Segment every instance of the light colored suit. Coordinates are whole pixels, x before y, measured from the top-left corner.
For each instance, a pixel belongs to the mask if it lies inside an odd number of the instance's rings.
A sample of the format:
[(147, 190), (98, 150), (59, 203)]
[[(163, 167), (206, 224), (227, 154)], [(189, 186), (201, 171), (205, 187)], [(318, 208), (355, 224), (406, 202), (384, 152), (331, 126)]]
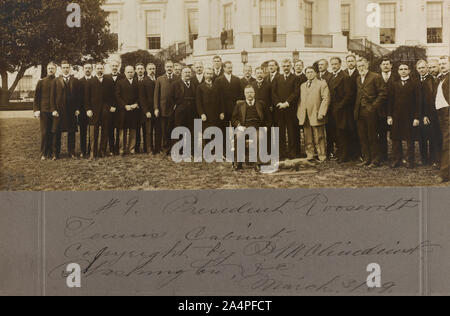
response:
[[(325, 161), (327, 157), (325, 129), (326, 117), (330, 102), (330, 92), (327, 84), (325, 80), (314, 79), (311, 83), (306, 82), (301, 85), (301, 99), (299, 103), (297, 115), (300, 123), (304, 128), (305, 139), (307, 159), (313, 159), (316, 149), (320, 161)], [(318, 117), (322, 117), (321, 121)]]
[[(330, 101), (330, 92), (326, 81), (316, 79), (312, 81), (310, 88), (307, 81), (301, 85), (301, 99), (299, 103), (297, 115), (300, 123), (300, 125), (304, 125), (307, 117), (308, 117), (311, 126), (321, 126), (326, 124), (326, 120), (325, 118), (329, 107)], [(324, 118), (323, 120), (318, 120), (319, 115), (323, 116)]]

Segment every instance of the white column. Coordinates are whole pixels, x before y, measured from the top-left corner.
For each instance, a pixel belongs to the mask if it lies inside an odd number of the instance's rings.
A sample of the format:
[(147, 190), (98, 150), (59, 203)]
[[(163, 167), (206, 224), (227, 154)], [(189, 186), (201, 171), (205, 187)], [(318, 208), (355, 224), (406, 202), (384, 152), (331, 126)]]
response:
[(198, 38), (194, 43), (194, 52), (196, 55), (206, 53), (207, 49), (207, 38), (211, 37), (210, 30), (210, 0), (198, 0), (199, 18), (199, 34)]
[(352, 29), (353, 37), (358, 38), (367, 38), (368, 34), (367, 18), (368, 16), (367, 10), (367, 6), (369, 2), (368, 0), (356, 0), (358, 1), (354, 1), (353, 9), (351, 13), (354, 19), (354, 24)]
[(125, 27), (122, 28), (123, 32), (121, 38), (123, 42), (123, 50), (126, 52), (133, 51), (138, 49), (138, 43), (137, 34), (136, 30), (138, 29), (138, 16), (139, 18), (137, 2), (135, 1), (125, 1), (123, 8), (123, 21), (125, 21)]
[(234, 24), (235, 42), (235, 48), (240, 51), (244, 50), (248, 50), (247, 51), (253, 47), (252, 30), (252, 6), (253, 0), (239, 0), (235, 2), (236, 6), (234, 12), (235, 15), (233, 19)]
[(186, 15), (185, 8), (183, 0), (168, 0), (166, 11), (166, 17), (165, 21), (166, 25), (166, 39), (165, 44), (170, 45), (180, 42), (186, 42)]
[[(294, 50), (296, 49), (299, 50), (304, 48), (304, 5), (300, 6), (300, 1), (304, 0), (285, 0), (285, 9), (287, 14), (286, 35), (286, 40), (287, 48)], [(281, 18), (280, 16), (277, 18)]]
[[(346, 38), (342, 33), (341, 9), (341, 0), (328, 0), (328, 14), (329, 32), (333, 37), (333, 48), (337, 50), (346, 50), (347, 46), (347, 42)], [(359, 0), (355, 1), (359, 3)]]

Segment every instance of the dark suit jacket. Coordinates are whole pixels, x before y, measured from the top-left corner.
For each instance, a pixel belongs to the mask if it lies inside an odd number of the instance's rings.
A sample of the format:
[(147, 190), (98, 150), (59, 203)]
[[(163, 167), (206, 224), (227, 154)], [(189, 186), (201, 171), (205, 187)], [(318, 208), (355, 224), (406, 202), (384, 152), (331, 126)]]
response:
[(241, 88), (241, 83), (239, 78), (233, 75), (230, 82), (226, 79), (225, 75), (220, 76), (214, 83), (217, 89), (217, 100), (220, 104), (220, 108), (225, 109), (225, 121), (230, 121), (235, 107), (238, 100), (242, 100), (244, 98), (242, 89)]
[(386, 89), (387, 97), (383, 105), (377, 111), (380, 118), (384, 120), (386, 120), (388, 113), (389, 100), (391, 100), (393, 96), (392, 97), (393, 92), (392, 90), (394, 82), (400, 79), (392, 72), (390, 77), (388, 81), (386, 82), (382, 76), (382, 74), (380, 74), (381, 77), (386, 86)]
[[(447, 73), (442, 80), (444, 81), (443, 86), (443, 93), (445, 98), (447, 102), (448, 103), (450, 104), (449, 96), (450, 88), (449, 83), (450, 85), (450, 73)], [(436, 88), (436, 90), (439, 85), (439, 83), (438, 83)]]
[(352, 112), (353, 114), (354, 109), (355, 101), (357, 93), (357, 79), (359, 75), (358, 71), (356, 68), (351, 77), (347, 68), (343, 71), (348, 75), (349, 75), (351, 82), (352, 98), (351, 102)]
[(147, 119), (146, 118), (146, 114), (150, 112), (153, 118), (154, 116), (154, 95), (156, 82), (152, 81), (147, 75), (142, 82), (139, 82), (139, 102), (141, 107), (143, 118)]
[(160, 111), (160, 117), (169, 117), (173, 115), (173, 106), (174, 104), (172, 98), (173, 93), (172, 88), (172, 84), (179, 79), (174, 75), (172, 75), (172, 79), (169, 80), (167, 73), (157, 79), (155, 88), (154, 101), (154, 109)]
[(200, 83), (195, 73), (191, 78), (191, 82), (193, 83), (196, 88), (202, 83), (205, 82), (205, 79), (204, 74), (202, 79)]
[[(80, 103), (79, 101), (80, 107), (79, 105), (80, 114), (78, 118), (79, 125), (80, 124), (84, 124), (88, 123), (88, 118), (86, 114), (87, 110), (86, 111), (86, 106), (88, 102), (87, 96), (88, 88), (88, 80), (84, 77), (80, 79), (79, 78)], [(91, 79), (93, 78), (92, 76)]]
[[(247, 109), (249, 106), (246, 101), (242, 100), (238, 101), (233, 113), (232, 120), (232, 125), (235, 127), (241, 126), (245, 126)], [(272, 124), (270, 112), (269, 112), (268, 108), (258, 101), (256, 101), (255, 104), (257, 111), (263, 127), (271, 127)]]
[(124, 75), (120, 73), (118, 73), (118, 74), (115, 81), (113, 74), (105, 75), (105, 77), (110, 77), (112, 80), (114, 85), (113, 104), (116, 109), (116, 111), (117, 112), (109, 114), (112, 116), (112, 120), (111, 124), (113, 128), (119, 128), (119, 126), (123, 123), (118, 110), (118, 103), (115, 92), (117, 87), (118, 82), (123, 79), (125, 79)]
[(336, 128), (344, 130), (350, 130), (354, 129), (353, 107), (352, 102), (353, 98), (352, 83), (351, 79), (344, 71), (340, 71), (336, 78), (333, 74), (328, 85), (329, 87), (331, 99), (329, 110), (334, 119), (336, 123)]
[(53, 84), (55, 77), (53, 76), (48, 76), (38, 82), (35, 93), (35, 97), (34, 102), (33, 111), (47, 112), (47, 113), (51, 112), (51, 100)]
[(126, 111), (125, 106), (128, 105), (139, 104), (139, 87), (137, 78), (133, 80), (131, 85), (127, 78), (120, 80), (117, 84), (115, 93), (118, 104), (118, 110), (119, 124), (118, 128), (129, 129), (133, 128), (137, 128), (140, 121), (141, 108), (130, 111)]
[(213, 82), (215, 82), (215, 80), (221, 77), (224, 73), (223, 66), (220, 70), (220, 74), (218, 75), (217, 76), (216, 71), (217, 70), (213, 69), (214, 74), (213, 75)]
[(74, 132), (77, 128), (77, 122), (75, 112), (80, 109), (79, 102), (80, 92), (78, 80), (75, 77), (71, 76), (68, 83), (66, 85), (62, 76), (60, 76), (53, 81), (52, 95), (51, 100), (51, 112), (58, 111), (59, 117), (54, 120), (56, 124), (54, 124), (54, 132), (57, 125), (60, 131), (65, 132)]
[(272, 88), (270, 82), (266, 81), (265, 79), (262, 83), (261, 87), (259, 89), (257, 81), (253, 82), (252, 85), (254, 87), (256, 95), (255, 96), (256, 100), (257, 100), (263, 103), (269, 110), (273, 110), (272, 103)]
[(419, 79), (422, 92), (422, 102), (421, 117), (428, 117), (432, 122), (438, 119), (437, 111), (435, 104), (437, 84), (429, 74), (423, 82)]
[(96, 77), (91, 78), (87, 83), (87, 88), (85, 97), (86, 101), (86, 111), (90, 110), (94, 113), (93, 117), (89, 119), (89, 125), (97, 125), (102, 124), (104, 120), (109, 119), (111, 107), (114, 106), (114, 84), (113, 80), (109, 77), (104, 76), (102, 82)]
[(393, 83), (392, 90), (392, 95), (388, 104), (388, 116), (392, 116), (394, 123), (391, 129), (391, 138), (394, 140), (408, 140), (413, 137), (416, 138), (413, 132), (413, 122), (415, 119), (420, 120), (421, 114), (421, 99), (422, 99), (420, 86), (417, 80), (409, 79), (404, 87), (400, 80), (398, 80)]
[(354, 112), (354, 116), (355, 120), (359, 119), (361, 108), (364, 107), (368, 108), (369, 111), (374, 112), (378, 110), (385, 103), (387, 96), (386, 86), (381, 76), (373, 72), (369, 71), (365, 79), (364, 83), (361, 82), (361, 76), (358, 76), (357, 81), (357, 94), (355, 102)]
[(249, 85), (252, 85), (255, 81), (256, 83), (256, 79), (252, 77), (248, 80), (244, 77), (240, 79), (241, 81), (241, 88), (243, 92), (245, 88), (245, 87)]
[(300, 88), (302, 84), (308, 81), (308, 80), (305, 74), (301, 73), (298, 77), (294, 72), (294, 76), (295, 76), (297, 80), (298, 88)]
[(196, 102), (197, 112), (199, 116), (203, 115), (203, 114), (207, 116), (207, 121), (203, 123), (205, 127), (213, 126), (217, 126), (220, 121), (220, 114), (225, 113), (225, 109), (221, 107), (222, 103), (217, 102), (217, 94), (216, 87), (214, 83), (210, 89), (205, 81), (197, 87), (196, 96)]
[(174, 105), (176, 105), (177, 109), (184, 109), (192, 113), (192, 118), (198, 117), (196, 107), (196, 89), (195, 85), (191, 83), (189, 89), (186, 84), (180, 79), (173, 83), (173, 95)]
[(294, 116), (297, 110), (298, 102), (300, 95), (300, 90), (297, 84), (298, 82), (296, 77), (292, 74), (290, 74), (286, 81), (284, 75), (278, 75), (272, 83), (272, 102), (275, 109), (277, 111), (276, 105), (280, 103), (288, 102), (291, 106), (288, 108), (280, 111), (292, 111)]
[(327, 83), (328, 84), (332, 76), (332, 73), (331, 73), (327, 70), (322, 77), (319, 72), (318, 74), (318, 78), (322, 80), (325, 80)]

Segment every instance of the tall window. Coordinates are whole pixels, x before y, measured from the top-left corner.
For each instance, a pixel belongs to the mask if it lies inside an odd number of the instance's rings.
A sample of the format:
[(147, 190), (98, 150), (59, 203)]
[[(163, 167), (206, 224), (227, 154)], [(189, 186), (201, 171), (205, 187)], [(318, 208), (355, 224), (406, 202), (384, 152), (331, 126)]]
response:
[(380, 44), (396, 44), (396, 4), (386, 3), (380, 4), (381, 12), (381, 17), (380, 40)]
[(350, 16), (350, 5), (342, 5), (341, 9), (341, 13), (342, 29), (343, 35), (349, 37), (350, 33), (350, 27), (351, 23)]
[(24, 92), (28, 92), (33, 90), (33, 76), (31, 75), (24, 75), (20, 81), (19, 82), (17, 87), (17, 91)]
[(198, 18), (199, 14), (198, 10), (190, 10), (188, 13), (189, 33), (189, 42), (192, 48), (193, 44), (194, 40), (196, 40), (198, 37)]
[(443, 41), (442, 31), (443, 25), (443, 17), (442, 2), (428, 2), (427, 5), (427, 43), (442, 43)]
[(107, 20), (109, 23), (109, 29), (110, 33), (114, 36), (115, 43), (115, 47), (117, 47), (117, 49), (119, 45), (118, 42), (118, 36), (119, 30), (118, 32), (119, 24), (119, 17), (118, 12), (109, 12), (108, 15)]
[(161, 49), (161, 15), (160, 11), (148, 11), (147, 10), (146, 15), (147, 31), (146, 29), (147, 37), (148, 49), (152, 50), (157, 49)]
[(304, 5), (305, 9), (305, 17), (304, 21), (305, 25), (304, 24), (305, 30), (305, 42), (306, 44), (310, 44), (312, 43), (312, 39), (313, 19), (313, 3), (308, 1), (305, 1)]
[(234, 41), (233, 28), (233, 6), (232, 4), (228, 4), (224, 6), (224, 28), (227, 33), (227, 41), (228, 45), (232, 45)]
[(261, 42), (277, 42), (277, 0), (260, 0), (260, 30)]

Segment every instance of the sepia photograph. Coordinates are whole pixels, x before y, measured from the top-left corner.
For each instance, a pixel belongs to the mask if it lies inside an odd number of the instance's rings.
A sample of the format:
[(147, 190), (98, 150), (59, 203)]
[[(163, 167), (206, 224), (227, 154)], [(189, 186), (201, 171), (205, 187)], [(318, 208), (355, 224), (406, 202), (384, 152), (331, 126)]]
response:
[[(282, 303), (282, 296), (443, 295), (450, 293), (449, 201), (450, 159), (450, 0), (0, 0), (0, 295), (72, 296), (123, 295), (173, 297), (166, 303), (162, 298), (155, 303), (167, 312), (193, 312), (197, 315), (233, 311), (282, 314), (290, 304)], [(258, 296), (277, 296), (269, 299), (245, 299)], [(226, 297), (215, 302), (211, 295)], [(287, 302), (298, 308), (296, 299)]]
[[(449, 179), (448, 120), (449, 92), (449, 1), (376, 1), (324, 0), (192, 1), (84, 0), (72, 7), (70, 1), (6, 1), (1, 1), (1, 39), (0, 66), (2, 80), (0, 118), (1, 130), (0, 189), (10, 191), (53, 191), (202, 189), (427, 186), (447, 185)], [(238, 138), (243, 140), (248, 152), (253, 145), (258, 157), (236, 160)], [(252, 127), (259, 131), (251, 141), (245, 131)], [(261, 160), (261, 152), (271, 159)], [(272, 167), (261, 171), (268, 162)], [(182, 140), (186, 146), (175, 145)]]

